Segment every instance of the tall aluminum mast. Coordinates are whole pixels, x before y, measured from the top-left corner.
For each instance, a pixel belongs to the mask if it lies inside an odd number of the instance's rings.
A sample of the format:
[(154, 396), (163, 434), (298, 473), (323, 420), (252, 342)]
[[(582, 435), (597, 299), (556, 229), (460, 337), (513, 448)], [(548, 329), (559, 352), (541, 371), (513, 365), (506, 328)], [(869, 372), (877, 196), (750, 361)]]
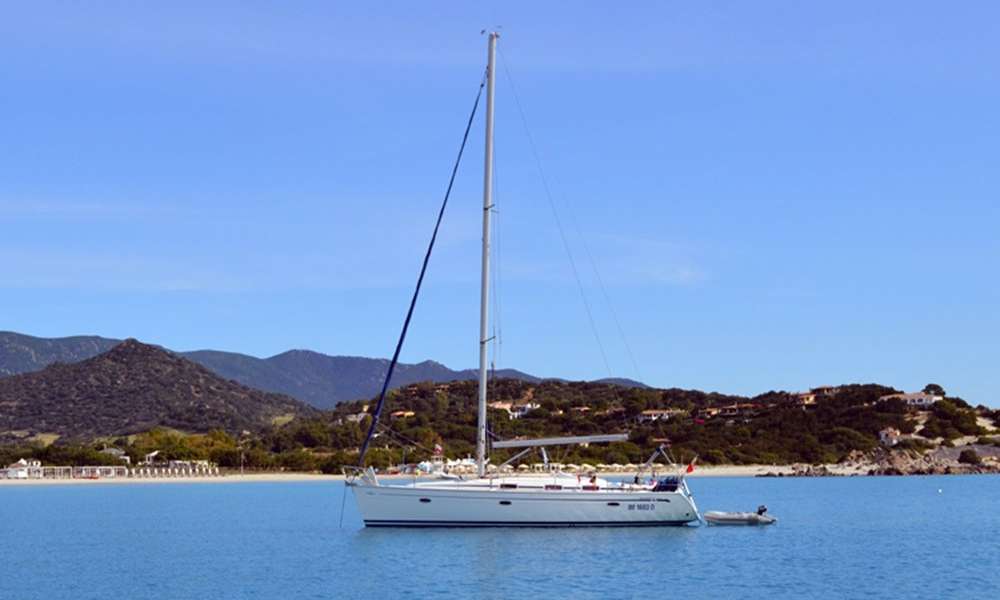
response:
[(479, 383), (478, 424), (476, 454), (477, 470), (480, 477), (485, 476), (486, 446), (486, 418), (488, 345), (489, 341), (488, 334), (489, 267), (490, 253), (490, 219), (493, 206), (492, 194), (493, 190), (493, 146), (495, 63), (496, 42), (499, 36), (497, 32), (490, 32), (488, 38), (487, 90), (485, 131), (485, 159), (484, 176), (481, 293), (479, 347)]

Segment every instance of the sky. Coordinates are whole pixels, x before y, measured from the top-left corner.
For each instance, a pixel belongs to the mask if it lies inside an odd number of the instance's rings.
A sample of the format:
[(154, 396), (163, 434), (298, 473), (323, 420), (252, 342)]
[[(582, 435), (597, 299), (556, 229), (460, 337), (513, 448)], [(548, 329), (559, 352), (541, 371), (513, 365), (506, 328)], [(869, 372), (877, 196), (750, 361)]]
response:
[[(44, 2), (7, 5), (0, 23), (0, 328), (45, 337), (84, 334), (134, 338), (180, 350), (211, 348), (266, 357), (295, 347), (343, 355), (390, 357), (485, 63), (484, 28), (501, 27), (496, 123), (499, 366), (572, 379), (623, 376), (656, 385), (748, 394), (829, 384), (876, 382), (911, 391), (933, 381), (974, 404), (1000, 405), (998, 190), (1000, 186), (1000, 7), (994, 3), (872, 2), (672, 2), (480, 3), (178, 2), (152, 4)], [(468, 369), (477, 362), (483, 130), (477, 118), (402, 358)]]

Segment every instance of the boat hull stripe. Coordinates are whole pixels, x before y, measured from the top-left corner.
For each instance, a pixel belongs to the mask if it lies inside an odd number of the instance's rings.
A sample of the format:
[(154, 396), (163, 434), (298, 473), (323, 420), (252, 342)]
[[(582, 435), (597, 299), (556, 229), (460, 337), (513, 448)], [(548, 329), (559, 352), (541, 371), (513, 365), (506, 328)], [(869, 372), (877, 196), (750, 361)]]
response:
[(439, 520), (364, 520), (365, 525), (369, 527), (645, 527), (682, 526), (694, 521), (600, 521), (590, 522), (568, 521), (461, 521)]

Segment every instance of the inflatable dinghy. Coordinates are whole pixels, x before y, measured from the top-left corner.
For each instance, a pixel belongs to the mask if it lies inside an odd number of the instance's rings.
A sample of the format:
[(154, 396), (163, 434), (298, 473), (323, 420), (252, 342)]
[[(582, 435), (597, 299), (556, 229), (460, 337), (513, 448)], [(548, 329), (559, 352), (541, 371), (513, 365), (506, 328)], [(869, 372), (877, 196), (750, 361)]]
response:
[(709, 511), (703, 514), (705, 521), (710, 524), (721, 525), (769, 525), (777, 522), (777, 518), (767, 514), (767, 507), (762, 505), (756, 512), (735, 512)]

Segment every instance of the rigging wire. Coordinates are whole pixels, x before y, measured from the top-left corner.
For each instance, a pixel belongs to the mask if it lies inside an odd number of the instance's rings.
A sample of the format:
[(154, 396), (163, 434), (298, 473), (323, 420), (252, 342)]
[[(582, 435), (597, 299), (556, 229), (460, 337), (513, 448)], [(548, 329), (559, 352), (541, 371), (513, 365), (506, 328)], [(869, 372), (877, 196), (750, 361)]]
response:
[[(492, 287), (491, 285), (493, 319), (491, 323), (492, 331), (492, 353), (490, 379), (490, 395), (495, 402), (498, 398), (497, 391), (497, 365), (503, 365), (503, 344), (502, 301), (503, 293), (501, 287), (502, 272), (501, 215), (498, 189), (496, 136), (494, 132), (492, 161), (493, 165), (492, 190), (492, 204), (493, 226), (491, 230), (491, 246), (492, 250), (491, 271)], [(489, 441), (499, 440), (498, 436), (493, 432), (487, 419), (486, 428)], [(487, 452), (491, 451), (491, 446), (487, 444)]]
[(377, 404), (372, 416), (372, 421), (359, 453), (359, 467), (364, 467), (364, 458), (378, 424), (385, 402), (385, 397), (409, 327), (423, 281), (456, 176), (465, 148), (486, 80), (486, 74), (484, 73), (466, 126), (459, 150), (437, 218), (433, 232), (426, 251), (414, 291), (393, 356), (386, 373)]
[(574, 213), (570, 211), (570, 215), (576, 231), (581, 240), (585, 252), (600, 288), (606, 304), (611, 315), (634, 371), (637, 381), (642, 382), (643, 380), (636, 359), (628, 342), (623, 328), (612, 303), (606, 287), (598, 269), (585, 237), (580, 229), (579, 222)]
[(427, 447), (420, 443), (405, 436), (399, 432), (384, 424), (380, 424), (381, 432), (385, 433), (396, 440), (393, 440), (402, 447), (409, 445), (433, 454), (433, 449)]
[[(518, 96), (514, 82), (503, 51), (499, 50), (502, 65), (524, 128), (535, 163), (540, 176), (545, 194), (553, 215), (561, 240), (569, 261), (593, 335), (597, 343), (602, 360), (609, 376), (613, 378), (613, 372), (611, 368), (593, 316), (590, 304), (586, 296), (581, 278), (553, 198), (536, 145), (530, 131), (525, 113)], [(617, 390), (615, 394), (617, 399)]]

